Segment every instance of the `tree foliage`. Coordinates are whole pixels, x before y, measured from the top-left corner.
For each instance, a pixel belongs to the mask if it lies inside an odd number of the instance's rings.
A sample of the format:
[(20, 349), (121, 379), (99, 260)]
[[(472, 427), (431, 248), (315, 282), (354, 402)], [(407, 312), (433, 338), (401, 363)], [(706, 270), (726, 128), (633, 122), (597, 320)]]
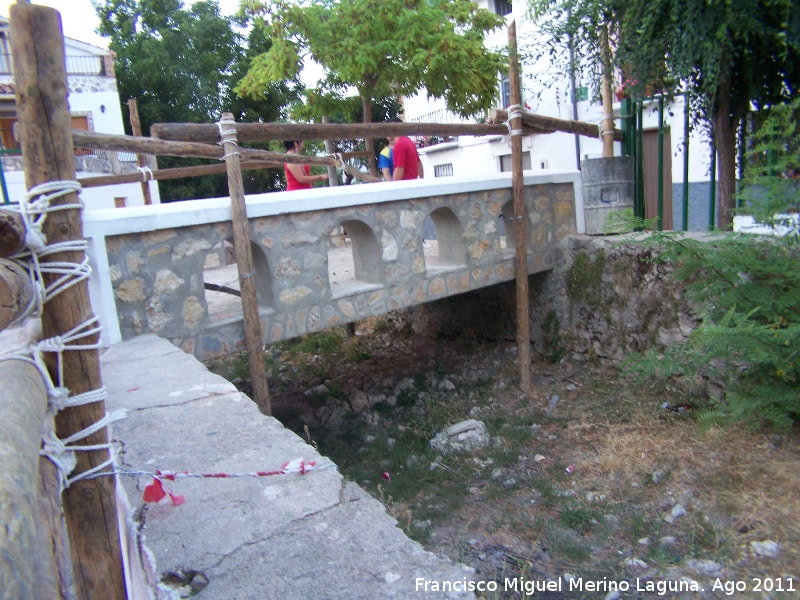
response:
[[(603, 27), (609, 28), (612, 42), (619, 38), (619, 24), (618, 19), (620, 8), (618, 0), (529, 0), (529, 8), (542, 35), (536, 37), (535, 41), (524, 44), (530, 62), (536, 62), (545, 55), (561, 75), (572, 74), (591, 85), (595, 96), (599, 95), (599, 83), (603, 67), (601, 55), (601, 31)], [(612, 56), (612, 64), (618, 61)], [(537, 72), (538, 77), (545, 74)]]
[[(224, 111), (232, 111), (237, 119), (277, 120), (292, 90), (282, 86), (269, 86), (258, 100), (241, 99), (232, 93), (232, 83), (243, 76), (252, 54), (266, 52), (270, 43), (253, 32), (247, 44), (230, 19), (222, 15), (216, 0), (203, 0), (185, 9), (182, 0), (92, 0), (100, 20), (99, 33), (110, 38), (109, 48), (116, 53), (115, 64), (119, 93), (123, 103), (123, 114), (127, 113), (127, 100), (136, 98), (143, 132), (146, 136), (151, 124), (158, 122), (216, 122)], [(161, 201), (228, 195), (225, 174), (160, 182)], [(277, 175), (249, 175), (245, 172), (246, 192), (276, 189)], [(160, 157), (160, 168), (201, 164), (201, 160), (170, 157)], [(126, 131), (130, 132), (130, 124), (125, 122)]]
[(499, 72), (506, 68), (503, 54), (484, 47), (484, 36), (502, 23), (502, 19), (467, 0), (356, 0), (345, 2), (334, 0), (314, 0), (301, 4), (284, 0), (273, 2), (247, 0), (241, 4), (243, 12), (251, 18), (254, 25), (267, 31), (272, 41), (270, 50), (254, 59), (250, 71), (236, 89), (242, 94), (257, 97), (267, 85), (297, 76), (302, 68), (304, 57), (310, 56), (325, 69), (325, 78), (317, 93), (323, 96), (343, 97), (350, 87), (356, 88), (361, 99), (365, 120), (371, 120), (369, 103), (373, 99), (413, 94), (424, 86), (431, 96), (445, 98), (449, 109), (464, 115), (473, 114), (489, 107), (495, 101)]
[(696, 119), (708, 125), (719, 154), (719, 197), (718, 224), (722, 229), (730, 223), (735, 202), (736, 129), (741, 118), (754, 106), (759, 109), (791, 100), (800, 85), (800, 12), (794, 0), (619, 0), (531, 0), (531, 7), (538, 16), (544, 30), (558, 43), (565, 44), (571, 39), (581, 63), (590, 67), (589, 73), (599, 74), (599, 22), (611, 22), (616, 33), (616, 64), (628, 77), (629, 89), (641, 96), (647, 88), (663, 91), (666, 96), (688, 90)]
[[(702, 322), (685, 343), (671, 348), (663, 355), (652, 352), (643, 359), (635, 357), (630, 364), (645, 378), (655, 375), (693, 380), (698, 376), (716, 379), (725, 386), (725, 393), (701, 414), (708, 422), (732, 422), (743, 420), (756, 424), (787, 426), (800, 422), (800, 275), (797, 266), (800, 255), (800, 236), (796, 218), (786, 236), (779, 238), (730, 234), (714, 242), (685, 239), (674, 234), (656, 234), (653, 239), (663, 247), (663, 258), (674, 266), (674, 276), (686, 282), (691, 297), (701, 309)], [(797, 181), (786, 177), (794, 166), (800, 164), (800, 137), (792, 119), (800, 104), (797, 100), (793, 105), (776, 107), (770, 111), (754, 142), (750, 161), (763, 160), (766, 150), (782, 151), (783, 157), (775, 161), (766, 161), (763, 170), (751, 169), (743, 182), (749, 204), (742, 211), (772, 216), (775, 211), (792, 214), (797, 208)], [(787, 171), (774, 170), (776, 163), (785, 166)]]

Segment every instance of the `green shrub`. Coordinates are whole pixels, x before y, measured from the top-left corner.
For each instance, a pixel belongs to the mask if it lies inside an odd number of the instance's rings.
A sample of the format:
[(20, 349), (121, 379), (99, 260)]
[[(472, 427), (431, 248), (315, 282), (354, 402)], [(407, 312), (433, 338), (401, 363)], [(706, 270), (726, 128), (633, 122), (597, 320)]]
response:
[[(690, 298), (700, 306), (701, 323), (684, 343), (670, 348), (663, 355), (653, 351), (645, 355), (632, 357), (626, 365), (644, 378), (658, 377), (696, 381), (699, 377), (714, 378), (725, 387), (725, 393), (699, 414), (702, 421), (713, 423), (744, 421), (754, 425), (766, 424), (787, 427), (800, 421), (800, 277), (800, 245), (796, 234), (779, 238), (730, 234), (714, 241), (696, 241), (671, 233), (653, 234), (651, 239), (662, 247), (661, 259), (671, 263), (675, 279), (684, 281)], [(793, 210), (792, 205), (797, 203), (797, 180), (786, 182), (792, 165), (800, 167), (800, 135), (794, 123), (789, 123), (785, 114), (798, 111), (799, 102), (777, 109), (766, 120), (755, 140), (753, 168), (743, 182), (746, 205), (739, 212), (748, 212), (761, 221), (772, 222), (772, 215)], [(763, 164), (761, 153), (773, 148), (775, 158)]]

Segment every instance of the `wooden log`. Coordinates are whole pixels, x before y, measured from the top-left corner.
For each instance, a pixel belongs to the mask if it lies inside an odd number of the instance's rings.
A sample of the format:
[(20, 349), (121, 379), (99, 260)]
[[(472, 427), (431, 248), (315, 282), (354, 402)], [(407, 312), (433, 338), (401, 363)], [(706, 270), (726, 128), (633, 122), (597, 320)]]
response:
[[(217, 159), (223, 159), (223, 150), (218, 146), (204, 143), (168, 141), (157, 138), (139, 138), (128, 136), (72, 130), (72, 136), (76, 146), (95, 149), (113, 150), (162, 155)], [(345, 165), (333, 157), (319, 157), (287, 154), (255, 149), (238, 148), (240, 161), (270, 161), (281, 165), (285, 163), (307, 164), (324, 166), (333, 165), (340, 167), (364, 181), (370, 182), (379, 180)]]
[[(152, 172), (152, 179), (158, 181), (217, 174), (226, 172), (227, 168), (225, 163), (172, 168), (168, 169), (161, 169)], [(113, 175), (83, 178), (79, 181), (83, 188), (91, 188), (122, 183), (134, 183), (143, 180), (141, 172), (119, 175)], [(283, 167), (283, 163), (255, 161), (241, 162), (241, 171)]]
[[(20, 360), (0, 360), (0, 379), (3, 383), (3, 392), (0, 397), (0, 463), (3, 467), (0, 471), (0, 530), (0, 589), (4, 598), (35, 600), (37, 591), (36, 580), (41, 574), (36, 554), (37, 532), (37, 512), (39, 485), (39, 452), (42, 428), (48, 404), (47, 388), (37, 368), (30, 363)], [(58, 597), (53, 594), (45, 597)]]
[(218, 130), (221, 134), (226, 161), (231, 202), (232, 224), (235, 254), (237, 263), (243, 312), (245, 343), (248, 356), (253, 398), (262, 413), (271, 416), (271, 409), (264, 354), (262, 332), (258, 306), (252, 254), (246, 206), (236, 136), (236, 127), (232, 113), (223, 113)]
[[(576, 134), (597, 139), (599, 138), (599, 129), (596, 124), (580, 121), (576, 121), (561, 119), (525, 112), (522, 115), (523, 130), (525, 126), (538, 129), (543, 133), (548, 133), (557, 131)], [(490, 113), (490, 118), (499, 121), (503, 121), (507, 120), (507, 111), (503, 109), (493, 109)], [(614, 135), (613, 137), (615, 141), (622, 141), (623, 133), (620, 129), (614, 129)]]
[(531, 392), (531, 366), (528, 270), (527, 263), (527, 225), (528, 217), (524, 199), (523, 162), (522, 158), (521, 119), (522, 106), (519, 63), (518, 59), (515, 20), (509, 24), (508, 34), (509, 42), (509, 67), (510, 101), (512, 106), (518, 107), (518, 111), (513, 111), (511, 120), (512, 180), (515, 235), (515, 256), (517, 339), (520, 381), (520, 389), (527, 394)]
[(24, 246), (26, 232), (24, 223), (19, 213), (14, 211), (0, 209), (0, 257), (6, 257), (22, 250)]
[(0, 259), (0, 330), (4, 329), (13, 321), (20, 317), (30, 304), (34, 296), (34, 292), (29, 273), (18, 263), (4, 259)]
[[(240, 142), (253, 142), (273, 140), (353, 140), (369, 138), (385, 138), (391, 135), (427, 135), (455, 136), (464, 135), (482, 136), (487, 135), (508, 135), (508, 128), (501, 123), (491, 124), (399, 123), (320, 124), (262, 123), (237, 123), (237, 132)], [(215, 142), (220, 136), (215, 124), (158, 123), (151, 126), (151, 136), (164, 140), (173, 140), (187, 142)]]
[[(16, 102), (23, 162), (27, 187), (60, 180), (75, 180), (74, 159), (66, 83), (64, 43), (59, 13), (52, 8), (28, 3), (16, 3), (10, 6), (11, 42), (16, 93)], [(117, 516), (114, 477), (99, 477), (75, 482), (63, 492), (62, 499), (74, 572), (75, 592), (78, 599), (124, 600), (126, 596), (122, 566)], [(61, 335), (93, 319), (86, 280), (65, 289), (46, 303), (41, 317), (43, 337), (50, 338)], [(97, 349), (67, 351), (63, 353), (61, 377), (72, 396), (102, 388)], [(81, 211), (78, 207), (50, 212), (44, 222), (43, 230), (49, 245), (83, 239)], [(60, 439), (64, 439), (105, 418), (105, 403), (101, 401), (62, 410), (56, 415), (56, 433)], [(77, 452), (77, 473), (83, 472), (107, 461), (109, 457), (108, 449)], [(86, 256), (81, 249), (48, 254), (46, 261), (80, 264)], [(107, 430), (103, 427), (95, 433), (74, 443), (84, 445), (103, 445), (108, 443)], [(58, 357), (53, 353), (46, 353), (46, 361), (54, 380), (58, 380)], [(53, 205), (76, 204), (78, 199), (74, 192), (53, 200)], [(97, 334), (80, 339), (81, 345), (90, 345), (98, 341)], [(59, 275), (45, 274), (45, 285), (52, 283)]]
[[(130, 120), (133, 136), (138, 137), (142, 137), (142, 133), (141, 128), (138, 110), (138, 105), (136, 99), (129, 99), (128, 103)], [(148, 181), (142, 180), (141, 187), (145, 206), (152, 204), (152, 200), (150, 190), (150, 186)], [(139, 168), (143, 168), (147, 166), (146, 156), (143, 154), (137, 154), (137, 164)]]

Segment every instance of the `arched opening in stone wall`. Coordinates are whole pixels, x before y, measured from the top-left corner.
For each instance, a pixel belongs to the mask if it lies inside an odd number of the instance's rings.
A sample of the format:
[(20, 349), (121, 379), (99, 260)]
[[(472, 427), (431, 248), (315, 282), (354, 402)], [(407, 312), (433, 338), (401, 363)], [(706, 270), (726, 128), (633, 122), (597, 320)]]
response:
[[(203, 278), (205, 297), (208, 308), (209, 320), (213, 323), (231, 320), (241, 319), (243, 314), (238, 269), (232, 240), (224, 240), (220, 247), (215, 247), (207, 256), (204, 267)], [(272, 278), (267, 257), (262, 248), (255, 243), (250, 242), (258, 308), (268, 308), (273, 305), (272, 286)]]
[(500, 229), (499, 227), (501, 249), (506, 254), (513, 254), (515, 249), (515, 226), (513, 201), (509, 201), (503, 205), (501, 210)]
[(466, 266), (466, 256), (461, 225), (456, 214), (450, 209), (443, 206), (432, 211), (429, 215), (435, 230), (435, 240), (424, 240), (423, 247), (426, 271), (441, 269), (451, 269)]
[(382, 250), (374, 232), (367, 224), (356, 220), (346, 220), (332, 230), (328, 242), (328, 274), (332, 297), (338, 297), (378, 287), (382, 284)]

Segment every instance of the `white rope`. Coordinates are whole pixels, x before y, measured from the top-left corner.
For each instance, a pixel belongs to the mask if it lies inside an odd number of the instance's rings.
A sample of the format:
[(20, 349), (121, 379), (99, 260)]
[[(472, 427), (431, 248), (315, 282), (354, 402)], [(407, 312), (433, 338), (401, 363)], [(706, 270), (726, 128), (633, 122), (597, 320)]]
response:
[(507, 119), (505, 123), (509, 131), (509, 136), (511, 137), (520, 136), (524, 134), (521, 128), (517, 129), (512, 129), (512, 125), (511, 123), (512, 119), (521, 119), (523, 113), (522, 108), (519, 104), (515, 104), (508, 107), (507, 111)]
[(149, 166), (140, 167), (136, 167), (142, 176), (142, 182), (147, 182), (149, 178), (151, 182), (154, 178), (152, 171)]
[[(236, 126), (236, 120), (231, 116), (224, 117), (217, 123), (221, 140), (217, 143), (225, 148), (225, 144), (231, 144), (238, 149), (238, 144)], [(229, 156), (241, 154), (236, 150), (230, 152), (226, 149), (225, 153), (219, 160), (226, 160)]]
[[(43, 304), (73, 286), (89, 278), (92, 271), (85, 253), (89, 243), (85, 240), (71, 240), (49, 244), (43, 230), (43, 223), (50, 212), (84, 208), (82, 202), (52, 205), (54, 200), (72, 193), (80, 193), (81, 187), (77, 181), (55, 181), (33, 187), (20, 201), (18, 210), (25, 228), (25, 248), (9, 257), (29, 271), (34, 298), (14, 322), (20, 321), (34, 312), (41, 313)], [(104, 387), (71, 396), (64, 382), (63, 352), (95, 350), (100, 347), (99, 336), (101, 329), (98, 317), (93, 317), (64, 334), (40, 341), (26, 350), (0, 353), (0, 358), (18, 359), (34, 364), (39, 371), (48, 389), (48, 411), (52, 416), (62, 409), (103, 401), (108, 395)], [(111, 459), (71, 478), (69, 476), (77, 464), (76, 451), (110, 450), (110, 444), (78, 445), (73, 443), (99, 432), (112, 421), (125, 417), (124, 412), (115, 412), (60, 441), (50, 423), (43, 433), (41, 455), (46, 456), (56, 465), (61, 491), (72, 483), (91, 476), (113, 464)], [(46, 256), (81, 252), (84, 256), (80, 263), (70, 262), (66, 260), (42, 261)], [(56, 354), (56, 371), (57, 383), (53, 381), (44, 359), (45, 352)], [(47, 286), (44, 282), (44, 275), (57, 275)], [(94, 336), (95, 340), (80, 343), (82, 339)]]

